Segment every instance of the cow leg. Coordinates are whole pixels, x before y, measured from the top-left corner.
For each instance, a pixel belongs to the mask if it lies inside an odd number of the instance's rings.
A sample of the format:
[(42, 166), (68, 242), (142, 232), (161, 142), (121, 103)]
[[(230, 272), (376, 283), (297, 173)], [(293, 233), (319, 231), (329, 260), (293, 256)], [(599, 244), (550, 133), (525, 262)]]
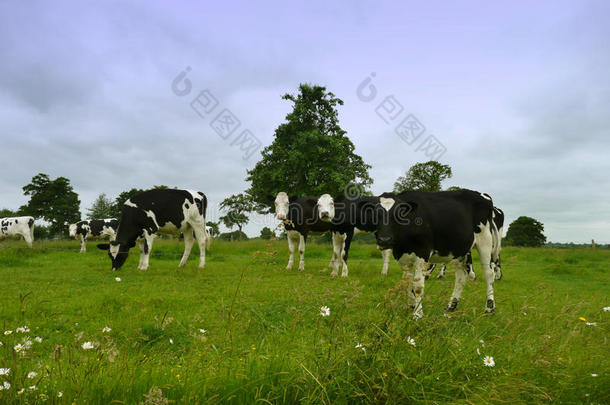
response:
[(382, 270), (381, 274), (383, 275), (387, 275), (388, 273), (388, 269), (391, 252), (393, 250), (389, 249), (385, 249), (381, 251), (383, 262)]
[(502, 279), (502, 275), (501, 260), (499, 254), (498, 257), (496, 261), (494, 261), (494, 266), (495, 280), (499, 281), (500, 280)]
[(144, 259), (145, 246), (145, 242), (144, 238), (139, 238), (138, 240), (138, 244), (140, 251), (140, 255), (138, 267), (138, 270), (142, 270)]
[(80, 236), (81, 244), (80, 253), (85, 253), (86, 251), (86, 238), (85, 236), (81, 234)]
[(305, 251), (306, 239), (305, 235), (299, 234), (299, 250), (300, 258), (298, 270), (302, 272), (305, 268), (304, 255)]
[(415, 275), (413, 279), (413, 284), (414, 304), (415, 306), (413, 315), (415, 319), (419, 319), (423, 317), (422, 299), (424, 294), (424, 280), (425, 282), (424, 271), (428, 268), (428, 263), (424, 260), (420, 258), (416, 258), (415, 263)]
[(179, 264), (180, 268), (184, 267), (187, 261), (191, 251), (193, 245), (195, 241), (192, 228), (189, 227), (188, 229), (183, 232), (184, 241), (185, 245), (185, 249), (181, 260)]
[(346, 234), (342, 234), (339, 232), (332, 232), (333, 250), (333, 257), (338, 258), (335, 260), (333, 270), (331, 274), (332, 277), (336, 277), (338, 275), (339, 267), (342, 261), (344, 245)]
[[(199, 268), (205, 268), (206, 251), (205, 247), (206, 243), (205, 224), (204, 220), (200, 226), (194, 226), (193, 229), (195, 233), (195, 237), (197, 240), (200, 251), (200, 259)], [(186, 244), (185, 246), (185, 256), (186, 254)], [(190, 248), (189, 251), (190, 254)], [(186, 237), (185, 240), (186, 242)], [(187, 257), (188, 259), (188, 254)]]
[(435, 269), (437, 265), (438, 264), (430, 264), (424, 273), (424, 277), (426, 280), (429, 279), (429, 278)]
[(24, 233), (23, 235), (24, 239), (27, 244), (29, 248), (32, 248), (33, 237), (34, 236), (29, 233)]
[(299, 232), (295, 231), (287, 231), (287, 236), (289, 252), (290, 254), (288, 263), (286, 267), (286, 270), (291, 270), (293, 266), (294, 258), (294, 252), (296, 247), (297, 241), (298, 241), (300, 236)]
[(476, 276), (476, 275), (474, 272), (472, 261), (472, 255), (470, 251), (467, 255), (466, 260), (466, 267), (467, 265), (466, 271), (470, 280), (475, 280)]
[(342, 256), (342, 277), (348, 277), (348, 267), (347, 263), (349, 254), (349, 250), (353, 236), (354, 233), (353, 230), (351, 232), (347, 232), (345, 238), (342, 248), (341, 252)]
[(439, 271), (439, 275), (438, 273), (437, 279), (441, 279), (445, 277), (446, 271), (446, 264), (443, 264), (440, 270)]
[(463, 260), (456, 264), (455, 275), (455, 280), (454, 289), (450, 300), (445, 310), (448, 312), (453, 312), (457, 307), (462, 294), (463, 290), (467, 277), (467, 261)]
[(493, 240), (491, 232), (488, 227), (482, 227), (481, 232), (475, 235), (475, 242), (477, 246), (477, 250), (479, 251), (481, 267), (482, 267), (487, 287), (487, 291), (486, 295), (487, 297), (485, 311), (487, 313), (493, 313), (495, 309), (494, 289), (493, 285), (495, 277), (491, 262), (493, 246)]
[(144, 231), (144, 245), (142, 262), (140, 270), (147, 270), (149, 265), (149, 258), (153, 243), (154, 238), (154, 234), (150, 234), (146, 231)]

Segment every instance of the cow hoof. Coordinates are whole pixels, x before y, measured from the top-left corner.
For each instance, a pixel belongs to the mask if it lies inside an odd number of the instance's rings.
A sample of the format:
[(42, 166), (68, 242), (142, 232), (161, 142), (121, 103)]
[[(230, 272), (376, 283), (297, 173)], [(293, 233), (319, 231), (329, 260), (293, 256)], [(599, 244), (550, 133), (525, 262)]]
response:
[(487, 314), (491, 314), (495, 312), (495, 307), (494, 300), (488, 299), (486, 305), (485, 313)]
[(426, 280), (430, 279), (429, 278), (429, 275), (425, 275), (424, 278)]
[(495, 274), (495, 279), (496, 281), (500, 281), (502, 278), (502, 273), (501, 269), (499, 270), (497, 270)]
[(468, 273), (469, 277), (470, 280), (473, 281), (476, 279), (476, 274), (472, 271)]
[(451, 301), (445, 309), (446, 312), (454, 312), (458, 305), (459, 300), (455, 298), (451, 300)]
[(423, 318), (423, 312), (415, 312), (413, 315), (413, 319), (416, 321)]

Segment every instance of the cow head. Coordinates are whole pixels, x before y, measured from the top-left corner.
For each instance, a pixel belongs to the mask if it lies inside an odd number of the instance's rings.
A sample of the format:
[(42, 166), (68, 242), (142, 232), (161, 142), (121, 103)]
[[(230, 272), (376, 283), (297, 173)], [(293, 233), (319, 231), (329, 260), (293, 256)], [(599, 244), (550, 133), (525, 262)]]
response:
[(415, 211), (417, 207), (417, 203), (403, 201), (394, 196), (383, 196), (379, 198), (379, 205), (381, 209), (377, 210), (379, 216), (377, 224), (376, 238), (378, 246), (382, 249), (389, 249), (394, 247), (398, 239), (401, 239), (408, 234), (409, 230), (404, 227), (420, 224), (416, 217)]
[(75, 237), (76, 235), (77, 228), (77, 224), (69, 224), (69, 236), (71, 237)]
[(290, 200), (286, 192), (279, 192), (275, 199), (275, 211), (277, 219), (282, 221), (287, 219), (288, 214), (289, 210), (289, 206)]
[(319, 219), (326, 222), (330, 222), (334, 219), (335, 215), (334, 199), (328, 194), (324, 194), (317, 200), (317, 206)]
[(97, 247), (102, 250), (107, 250), (110, 258), (112, 262), (112, 270), (118, 270), (125, 262), (128, 256), (130, 247), (129, 245), (120, 243), (115, 241), (105, 244), (98, 244)]

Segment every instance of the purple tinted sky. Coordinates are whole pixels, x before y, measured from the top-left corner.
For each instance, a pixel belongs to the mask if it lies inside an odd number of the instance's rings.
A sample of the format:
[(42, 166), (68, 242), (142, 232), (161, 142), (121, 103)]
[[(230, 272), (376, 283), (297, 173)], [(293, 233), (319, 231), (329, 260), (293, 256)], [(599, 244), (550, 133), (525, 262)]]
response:
[[(610, 77), (607, 72), (610, 60), (610, 2), (512, 2), (501, 5), (494, 2), (385, 2), (276, 2), (158, 3), (146, 1), (126, 5), (121, 1), (87, 6), (79, 2), (3, 2), (0, 6), (0, 150), (4, 169), (0, 181), (0, 207), (15, 208), (27, 201), (20, 188), (39, 172), (70, 178), (82, 201), (82, 213), (101, 192), (113, 197), (125, 189), (161, 184), (202, 190), (211, 198), (211, 219), (218, 218), (217, 203), (228, 195), (245, 190), (245, 171), (258, 160), (258, 154), (245, 161), (238, 148), (221, 139), (209, 126), (212, 117), (200, 118), (188, 104), (199, 91), (208, 88), (224, 108), (229, 108), (266, 146), (291, 106), (279, 96), (295, 90), (300, 82), (323, 84), (346, 102), (340, 110), (341, 123), (367, 163), (373, 165), (374, 193), (391, 190), (394, 180), (414, 163), (427, 160), (424, 153), (403, 142), (374, 111), (384, 96), (393, 95), (404, 107), (404, 114), (413, 113), (448, 149), (440, 160), (452, 166), (455, 177), (446, 183), (489, 192), (511, 221), (523, 214), (542, 220), (550, 241), (610, 241), (609, 211)], [(180, 98), (171, 91), (172, 79), (188, 65), (194, 92)], [(355, 88), (373, 71), (379, 97), (369, 104), (358, 99)], [(275, 226), (275, 222), (256, 217), (246, 230), (252, 236), (265, 224)]]

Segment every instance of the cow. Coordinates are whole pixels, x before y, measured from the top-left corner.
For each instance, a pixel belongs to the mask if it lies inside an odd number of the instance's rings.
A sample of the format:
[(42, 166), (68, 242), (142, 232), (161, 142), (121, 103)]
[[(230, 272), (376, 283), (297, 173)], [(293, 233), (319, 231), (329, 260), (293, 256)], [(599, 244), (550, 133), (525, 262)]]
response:
[(213, 230), (211, 226), (205, 226), (206, 242), (205, 247), (206, 245), (206, 249), (210, 250), (211, 243), (213, 236), (212, 237)]
[(149, 265), (149, 257), (154, 237), (158, 234), (184, 234), (185, 249), (179, 267), (184, 267), (196, 238), (200, 249), (200, 268), (205, 267), (205, 245), (206, 241), (205, 222), (205, 215), (207, 207), (207, 198), (202, 192), (191, 190), (165, 189), (154, 189), (139, 194), (127, 200), (122, 207), (122, 213), (115, 240), (107, 244), (98, 244), (98, 249), (107, 250), (112, 263), (112, 270), (118, 270), (123, 265), (127, 258), (130, 248), (134, 247), (138, 238), (142, 238), (140, 246), (141, 252), (138, 270), (147, 270)]
[(468, 274), (467, 257), (473, 246), (477, 248), (487, 287), (486, 313), (494, 313), (495, 305), (493, 284), (495, 278), (491, 262), (493, 248), (498, 238), (498, 231), (493, 220), (493, 202), (489, 195), (470, 190), (462, 190), (439, 192), (404, 192), (397, 195), (390, 193), (382, 194), (379, 199), (379, 204), (383, 209), (384, 216), (379, 222), (376, 235), (378, 245), (384, 248), (391, 248), (394, 256), (409, 278), (411, 267), (416, 267), (409, 301), (414, 311), (414, 318), (423, 317), (422, 300), (424, 292), (424, 272), (430, 263), (441, 263), (456, 260), (458, 264), (456, 271), (454, 290), (446, 309), (449, 312), (456, 310)]
[(32, 248), (32, 244), (34, 240), (34, 218), (30, 216), (23, 216), (19, 217), (14, 217), (0, 218), (0, 239), (6, 238), (4, 237), (22, 235), (29, 248)]
[[(308, 234), (319, 234), (327, 232), (331, 230), (331, 224), (320, 219), (317, 214), (317, 202), (318, 198), (310, 196), (289, 196), (284, 192), (279, 192), (274, 201), (276, 218), (284, 223), (284, 227), (286, 231), (290, 255), (286, 269), (289, 270), (293, 268), (294, 262), (294, 255), (296, 247), (298, 246), (300, 257), (298, 270), (303, 271), (305, 267), (304, 259), (305, 247)], [(333, 261), (331, 260), (329, 267), (333, 266)]]
[[(317, 206), (318, 213), (320, 220), (331, 223), (331, 228), (333, 243), (333, 256), (331, 261), (331, 265), (333, 269), (331, 276), (337, 276), (340, 265), (342, 268), (341, 277), (348, 277), (348, 268), (347, 264), (351, 242), (354, 234), (360, 232), (375, 232), (377, 226), (375, 213), (374, 215), (375, 205), (378, 201), (377, 197), (341, 195), (335, 198), (328, 194), (324, 194), (318, 199)], [(382, 275), (386, 275), (388, 271), (389, 258), (391, 253), (391, 249), (385, 249), (381, 251), (383, 260)]]
[[(493, 210), (494, 210), (493, 220), (498, 233), (497, 243), (495, 243), (492, 253), (492, 264), (494, 271), (494, 276), (496, 281), (501, 280), (502, 276), (501, 262), (500, 257), (502, 236), (503, 232), (504, 214), (500, 208), (494, 206)], [(431, 264), (427, 271), (424, 273), (426, 281), (437, 266), (437, 264)], [(467, 259), (467, 264), (471, 272), (473, 278), (474, 278), (474, 274), (472, 266), (472, 257), (469, 253)], [(437, 277), (439, 279), (444, 277), (446, 273), (446, 264), (443, 264)]]
[(69, 236), (75, 238), (80, 238), (81, 246), (80, 252), (82, 253), (86, 252), (86, 239), (90, 237), (100, 237), (105, 235), (109, 236), (110, 241), (115, 241), (116, 231), (118, 227), (118, 220), (114, 218), (110, 218), (106, 219), (101, 219), (85, 220), (69, 225)]

